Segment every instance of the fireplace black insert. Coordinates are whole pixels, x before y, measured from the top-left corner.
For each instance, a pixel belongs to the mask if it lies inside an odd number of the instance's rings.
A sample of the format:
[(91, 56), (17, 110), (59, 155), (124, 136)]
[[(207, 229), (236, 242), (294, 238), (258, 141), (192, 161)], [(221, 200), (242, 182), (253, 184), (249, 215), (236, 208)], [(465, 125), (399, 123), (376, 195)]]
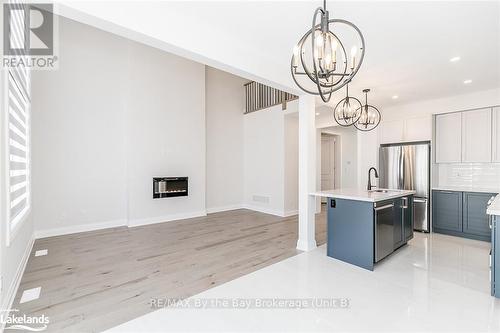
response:
[(153, 199), (162, 198), (175, 197), (184, 196), (188, 196), (188, 177), (153, 177)]

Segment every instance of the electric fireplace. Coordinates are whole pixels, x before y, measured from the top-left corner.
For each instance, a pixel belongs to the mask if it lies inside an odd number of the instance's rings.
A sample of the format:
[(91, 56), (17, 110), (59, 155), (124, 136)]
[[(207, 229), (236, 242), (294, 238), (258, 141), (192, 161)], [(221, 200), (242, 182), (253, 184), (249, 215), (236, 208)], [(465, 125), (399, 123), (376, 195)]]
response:
[(162, 198), (175, 197), (184, 196), (188, 196), (188, 177), (153, 177), (153, 199)]

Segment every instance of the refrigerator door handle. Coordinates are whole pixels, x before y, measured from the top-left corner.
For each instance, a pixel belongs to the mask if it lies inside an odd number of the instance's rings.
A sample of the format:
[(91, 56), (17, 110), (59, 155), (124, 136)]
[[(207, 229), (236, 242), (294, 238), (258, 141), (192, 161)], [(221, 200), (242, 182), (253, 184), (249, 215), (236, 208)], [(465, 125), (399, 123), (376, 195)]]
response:
[(398, 189), (405, 189), (404, 186), (404, 152), (403, 147), (400, 151), (399, 162), (399, 180)]

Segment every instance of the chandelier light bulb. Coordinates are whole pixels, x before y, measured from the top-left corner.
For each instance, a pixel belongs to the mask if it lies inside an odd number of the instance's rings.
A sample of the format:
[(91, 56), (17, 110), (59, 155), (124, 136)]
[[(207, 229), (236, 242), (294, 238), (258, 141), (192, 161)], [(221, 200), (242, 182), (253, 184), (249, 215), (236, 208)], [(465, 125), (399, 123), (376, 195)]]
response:
[(295, 45), (293, 49), (293, 67), (298, 67), (299, 53), (299, 49), (298, 45)]
[(352, 62), (351, 65), (351, 69), (354, 69), (356, 66), (356, 61), (357, 47), (355, 46), (354, 45), (351, 49), (351, 58)]
[(332, 38), (334, 39), (331, 42), (331, 51), (333, 63), (336, 64), (337, 53), (338, 43), (337, 39), (336, 38)]
[(317, 56), (316, 56), (318, 60), (322, 59), (324, 56), (324, 38), (323, 33), (319, 33), (316, 39)]
[(331, 53), (327, 53), (324, 60), (325, 64), (325, 68), (328, 70), (332, 70), (333, 68), (333, 62)]

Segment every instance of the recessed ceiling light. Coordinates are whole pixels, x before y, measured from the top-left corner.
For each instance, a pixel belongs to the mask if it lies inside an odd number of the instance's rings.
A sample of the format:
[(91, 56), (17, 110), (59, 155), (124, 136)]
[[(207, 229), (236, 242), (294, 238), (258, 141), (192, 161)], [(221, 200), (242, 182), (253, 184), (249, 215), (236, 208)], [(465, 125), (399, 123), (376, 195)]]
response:
[(392, 99), (397, 99), (400, 97), (398, 95), (394, 95), (393, 94)]
[(457, 56), (456, 57), (452, 57), (450, 60), (450, 62), (456, 62), (460, 60), (461, 58)]
[(316, 112), (316, 116), (320, 115), (320, 113), (318, 112)]
[(472, 83), (472, 80), (468, 79), (463, 81), (464, 84), (468, 84)]

